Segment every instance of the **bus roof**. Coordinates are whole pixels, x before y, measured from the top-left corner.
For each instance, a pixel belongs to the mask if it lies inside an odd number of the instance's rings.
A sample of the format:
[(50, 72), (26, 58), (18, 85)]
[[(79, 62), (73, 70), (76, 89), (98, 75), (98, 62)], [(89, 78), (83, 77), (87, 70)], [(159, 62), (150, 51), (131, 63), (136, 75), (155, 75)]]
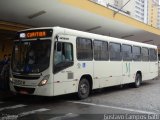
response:
[(119, 43), (132, 45), (137, 46), (146, 47), (153, 48), (157, 49), (157, 46), (156, 45), (152, 45), (144, 43), (132, 41), (124, 39), (111, 37), (110, 36), (106, 36), (92, 33), (80, 31), (66, 28), (60, 27), (43, 27), (39, 28), (33, 28), (20, 31), (20, 32), (24, 31), (40, 29), (52, 29), (55, 31), (53, 32), (59, 33), (63, 33), (69, 35), (71, 35), (79, 37), (83, 37), (93, 39), (102, 40), (110, 42), (114, 42)]

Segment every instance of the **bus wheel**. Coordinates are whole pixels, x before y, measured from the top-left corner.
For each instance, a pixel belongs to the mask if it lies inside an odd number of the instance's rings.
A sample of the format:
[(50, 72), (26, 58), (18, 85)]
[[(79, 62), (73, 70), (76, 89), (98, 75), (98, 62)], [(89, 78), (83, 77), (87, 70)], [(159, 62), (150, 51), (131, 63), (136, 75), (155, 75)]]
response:
[(78, 98), (80, 99), (84, 99), (88, 97), (90, 92), (90, 85), (88, 80), (84, 78), (82, 78), (79, 83), (78, 90)]
[(141, 83), (142, 80), (140, 79), (142, 79), (140, 74), (138, 74), (140, 73), (136, 74), (134, 86), (136, 88), (140, 87)]

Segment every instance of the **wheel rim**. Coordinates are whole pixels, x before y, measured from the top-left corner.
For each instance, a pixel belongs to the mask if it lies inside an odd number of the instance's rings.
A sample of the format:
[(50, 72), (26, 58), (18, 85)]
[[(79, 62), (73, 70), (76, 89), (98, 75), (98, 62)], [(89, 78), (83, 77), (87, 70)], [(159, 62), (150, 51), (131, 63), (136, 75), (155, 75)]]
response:
[(88, 85), (85, 83), (84, 83), (80, 85), (80, 91), (81, 95), (86, 95), (88, 92)]
[(137, 82), (137, 86), (141, 85), (140, 84), (140, 77), (138, 77), (137, 80), (136, 84)]

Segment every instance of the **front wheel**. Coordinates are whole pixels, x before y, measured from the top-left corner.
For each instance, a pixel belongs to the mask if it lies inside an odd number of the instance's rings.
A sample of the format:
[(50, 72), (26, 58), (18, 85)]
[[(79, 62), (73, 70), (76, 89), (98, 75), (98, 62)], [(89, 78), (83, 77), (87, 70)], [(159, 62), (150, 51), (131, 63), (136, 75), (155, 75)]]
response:
[(78, 88), (78, 98), (80, 99), (84, 99), (88, 97), (90, 93), (90, 85), (88, 80), (84, 78), (80, 80)]
[(137, 74), (135, 80), (134, 87), (136, 88), (140, 87), (142, 80), (142, 78), (140, 74)]

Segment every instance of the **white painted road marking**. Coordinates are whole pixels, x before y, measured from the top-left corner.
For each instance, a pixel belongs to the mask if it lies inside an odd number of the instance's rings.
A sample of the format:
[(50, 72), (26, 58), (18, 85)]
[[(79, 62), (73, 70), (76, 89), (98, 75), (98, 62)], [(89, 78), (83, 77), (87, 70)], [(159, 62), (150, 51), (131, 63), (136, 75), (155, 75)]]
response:
[(17, 120), (18, 116), (16, 115), (8, 115), (4, 117), (1, 117), (0, 120)]
[(32, 114), (34, 114), (38, 112), (42, 112), (50, 110), (51, 109), (42, 108), (40, 109), (31, 111), (25, 112), (18, 114), (18, 117), (21, 117), (26, 116)]
[(78, 114), (70, 113), (66, 114), (64, 116), (60, 116), (48, 119), (51, 120), (61, 120), (65, 118), (71, 118), (79, 116)]
[(9, 109), (13, 109), (23, 107), (27, 106), (28, 105), (18, 104), (20, 105), (16, 105), (7, 107), (0, 108), (0, 112), (1, 111)]
[(0, 119), (1, 120), (16, 120), (20, 117), (23, 117), (28, 115), (37, 113), (38, 112), (43, 112), (49, 110), (49, 109), (42, 108), (42, 109), (35, 110), (21, 113), (17, 115), (8, 115), (1, 118)]
[(137, 112), (143, 114), (158, 114), (158, 113), (146, 111), (133, 109), (120, 107), (111, 106), (98, 104), (92, 103), (83, 102), (71, 101), (67, 101), (69, 102), (79, 104), (87, 105), (99, 107), (108, 108), (121, 110), (133, 112)]

